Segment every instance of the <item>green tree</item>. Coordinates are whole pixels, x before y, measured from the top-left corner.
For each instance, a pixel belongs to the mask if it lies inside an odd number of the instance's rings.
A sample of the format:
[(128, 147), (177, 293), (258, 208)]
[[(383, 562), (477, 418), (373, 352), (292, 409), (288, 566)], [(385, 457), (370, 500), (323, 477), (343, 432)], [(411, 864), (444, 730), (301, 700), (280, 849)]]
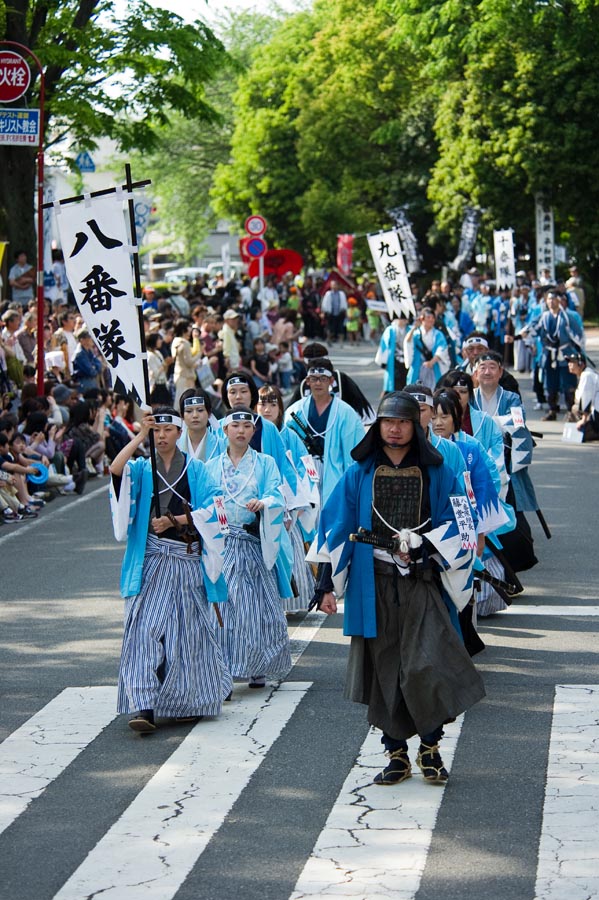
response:
[(168, 123), (154, 126), (152, 150), (136, 153), (133, 158), (136, 175), (141, 179), (149, 178), (152, 182), (151, 192), (156, 204), (161, 231), (183, 246), (183, 259), (189, 262), (199, 253), (210, 228), (215, 225), (215, 216), (210, 203), (210, 193), (216, 167), (228, 160), (234, 121), (233, 97), (239, 76), (249, 65), (255, 48), (267, 41), (277, 24), (277, 20), (259, 13), (228, 13), (220, 23), (219, 36), (227, 50), (230, 64), (219, 71), (206, 87), (206, 99), (212, 108), (218, 112), (218, 119), (211, 121), (174, 113)]
[(429, 191), (440, 230), (456, 234), (464, 205), (473, 201), (484, 209), (487, 227), (511, 225), (530, 250), (534, 248), (534, 195), (542, 192), (554, 206), (557, 227), (571, 252), (586, 269), (596, 285), (599, 274), (599, 228), (595, 213), (599, 199), (599, 121), (593, 111), (599, 100), (599, 83), (595, 77), (599, 60), (599, 4), (594, 0), (566, 0), (562, 2), (531, 0), (432, 0), (385, 0), (396, 21), (395, 43), (412, 48), (435, 111), (435, 129), (439, 144), (439, 156), (432, 169)]
[[(83, 149), (94, 149), (96, 138), (109, 136), (124, 150), (155, 145), (155, 125), (167, 123), (175, 110), (188, 117), (213, 122), (218, 115), (205, 98), (205, 84), (227, 61), (223, 45), (202, 21), (187, 26), (181, 18), (166, 10), (152, 7), (146, 0), (130, 0), (123, 15), (117, 13), (116, 3), (96, 0), (12, 0), (0, 4), (0, 34), (4, 40), (21, 42), (36, 53), (44, 67), (45, 79), (48, 146), (67, 138)], [(35, 243), (33, 209), (35, 153), (25, 148), (0, 146), (0, 232), (6, 235), (13, 249), (22, 246), (31, 254)], [(26, 101), (35, 108), (39, 92), (39, 80), (33, 70), (33, 84)]]

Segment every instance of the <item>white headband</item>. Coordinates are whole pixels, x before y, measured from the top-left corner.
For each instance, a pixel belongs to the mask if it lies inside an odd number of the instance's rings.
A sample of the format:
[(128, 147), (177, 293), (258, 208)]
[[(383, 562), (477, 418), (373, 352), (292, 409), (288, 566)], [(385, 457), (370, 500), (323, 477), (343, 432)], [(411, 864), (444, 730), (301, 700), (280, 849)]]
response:
[(416, 401), (420, 403), (424, 403), (432, 407), (433, 407), (433, 398), (427, 394), (421, 393), (415, 393), (409, 392), (411, 397), (413, 397)]
[(311, 367), (308, 369), (307, 376), (309, 377), (312, 375), (333, 377), (333, 373), (326, 368), (322, 367)]
[(248, 412), (240, 411), (233, 411), (226, 416), (223, 423), (223, 428), (236, 421), (248, 421), (255, 425), (255, 418), (253, 414)]
[(486, 339), (482, 337), (471, 337), (464, 341), (463, 346), (467, 347), (475, 345), (481, 345), (488, 349), (488, 343)]
[(191, 407), (199, 406), (204, 407), (205, 405), (205, 397), (195, 396), (193, 397), (189, 397), (184, 400), (184, 408)]
[(229, 386), (240, 385), (250, 386), (247, 377), (241, 376), (235, 376), (230, 378), (227, 384), (227, 390)]
[(156, 425), (165, 424), (170, 424), (174, 425), (180, 429), (182, 428), (182, 421), (180, 417), (175, 415), (163, 413), (159, 413), (154, 415), (154, 420)]

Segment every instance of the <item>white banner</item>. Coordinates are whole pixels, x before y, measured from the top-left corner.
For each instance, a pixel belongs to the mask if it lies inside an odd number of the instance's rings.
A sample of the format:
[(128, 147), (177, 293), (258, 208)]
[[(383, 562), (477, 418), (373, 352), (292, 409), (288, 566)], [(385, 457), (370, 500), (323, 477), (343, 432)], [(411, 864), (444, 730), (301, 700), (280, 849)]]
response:
[(494, 250), (496, 273), (496, 279), (497, 291), (507, 287), (510, 289), (516, 285), (516, 273), (513, 234), (513, 229), (507, 229), (503, 230), (494, 230)]
[(78, 307), (112, 373), (113, 385), (124, 390), (138, 403), (146, 400), (143, 372), (139, 319), (137, 305), (134, 295), (131, 256), (133, 249), (130, 245), (124, 214), (122, 195), (113, 194), (55, 206), (61, 246), (63, 250), (68, 278)]
[(368, 235), (369, 248), (373, 259), (377, 275), (390, 315), (398, 316), (403, 311), (406, 316), (415, 315), (415, 309), (410, 284), (399, 237), (396, 231), (392, 230), (373, 235)]
[(540, 277), (543, 269), (548, 269), (551, 282), (555, 281), (555, 258), (554, 235), (554, 221), (552, 208), (544, 202), (542, 195), (536, 195), (535, 201), (536, 235), (537, 265), (537, 277)]

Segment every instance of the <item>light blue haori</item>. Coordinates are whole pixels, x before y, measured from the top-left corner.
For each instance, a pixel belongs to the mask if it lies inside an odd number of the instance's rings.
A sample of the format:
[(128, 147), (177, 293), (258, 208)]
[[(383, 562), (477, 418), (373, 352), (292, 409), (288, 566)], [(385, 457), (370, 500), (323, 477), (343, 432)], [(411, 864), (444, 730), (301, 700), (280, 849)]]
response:
[[(385, 366), (383, 386), (384, 392), (393, 392), (395, 389), (395, 371), (397, 344), (398, 336), (396, 323), (392, 323), (383, 331), (375, 357), (375, 363), (380, 366)], [(402, 357), (403, 355), (403, 341), (409, 329), (406, 328), (404, 335), (400, 336), (402, 343)]]
[[(353, 463), (351, 452), (364, 436), (365, 430), (360, 418), (348, 404), (333, 395), (326, 429), (320, 436), (324, 438), (324, 452), (321, 481), (321, 490), (322, 504), (326, 502), (333, 489), (343, 474)], [(309, 411), (312, 398), (308, 396), (291, 405), (286, 411), (285, 421), (290, 429), (297, 431), (290, 414), (294, 412), (311, 432), (315, 434), (309, 423)]]
[[(148, 534), (153, 490), (152, 467), (149, 459), (129, 460), (123, 471), (118, 498), (111, 482), (110, 499), (116, 540), (127, 540), (127, 546), (122, 566), (120, 586), (121, 594), (125, 598), (137, 594), (141, 588), (146, 544)], [(188, 459), (187, 476), (190, 489), (192, 514), (196, 526), (202, 537), (203, 546), (201, 561), (207, 595), (210, 602), (222, 602), (226, 600), (226, 587), (220, 574), (224, 556), (224, 540), (219, 528), (213, 498), (217, 491), (217, 486), (202, 462)]]
[(198, 446), (194, 449), (191, 443), (188, 430), (187, 425), (183, 422), (182, 432), (177, 444), (180, 450), (193, 458), (206, 462), (223, 452), (226, 448), (226, 443), (222, 431), (216, 431), (208, 426), (204, 437)]
[(407, 337), (404, 342), (405, 360), (408, 367), (407, 384), (422, 383), (434, 390), (437, 383), (443, 374), (449, 370), (450, 364), (449, 351), (446, 339), (440, 329), (432, 328), (433, 340), (430, 350), (432, 357), (436, 356), (442, 361), (435, 363), (432, 369), (423, 365), (427, 360), (423, 352), (424, 340), (422, 335), (425, 333), (423, 328), (416, 328), (413, 338), (409, 341)]
[(487, 412), (502, 430), (503, 434), (511, 436), (511, 457), (509, 474), (514, 494), (515, 509), (522, 512), (535, 511), (539, 508), (533, 485), (528, 472), (528, 467), (532, 461), (534, 442), (526, 425), (514, 424), (514, 415), (521, 414), (525, 424), (526, 414), (519, 395), (499, 387), (489, 400), (485, 400), (480, 388), (476, 388), (472, 404), (475, 408)]
[[(286, 621), (279, 597), (275, 563), (282, 553), (282, 539), (286, 534), (283, 524), (285, 506), (278, 469), (272, 457), (249, 448), (235, 467), (226, 451), (206, 465), (213, 478), (218, 480), (224, 500), (229, 532), (226, 541), (224, 572), (230, 602), (223, 611), (224, 628), (217, 636), (221, 643), (225, 659), (235, 677), (282, 677), (291, 667)], [(260, 514), (260, 538), (250, 534), (242, 527), (255, 521), (255, 514), (246, 509), (247, 501), (259, 498), (265, 505)]]

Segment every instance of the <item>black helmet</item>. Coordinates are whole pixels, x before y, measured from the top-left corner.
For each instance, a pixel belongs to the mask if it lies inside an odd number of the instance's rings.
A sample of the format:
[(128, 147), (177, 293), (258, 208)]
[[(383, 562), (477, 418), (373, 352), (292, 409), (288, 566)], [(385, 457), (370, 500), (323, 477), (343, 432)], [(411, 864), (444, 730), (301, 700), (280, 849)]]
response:
[(377, 412), (377, 419), (388, 418), (396, 418), (409, 420), (415, 423), (420, 423), (420, 408), (418, 403), (413, 396), (404, 391), (397, 391), (388, 394), (383, 398), (379, 405)]

